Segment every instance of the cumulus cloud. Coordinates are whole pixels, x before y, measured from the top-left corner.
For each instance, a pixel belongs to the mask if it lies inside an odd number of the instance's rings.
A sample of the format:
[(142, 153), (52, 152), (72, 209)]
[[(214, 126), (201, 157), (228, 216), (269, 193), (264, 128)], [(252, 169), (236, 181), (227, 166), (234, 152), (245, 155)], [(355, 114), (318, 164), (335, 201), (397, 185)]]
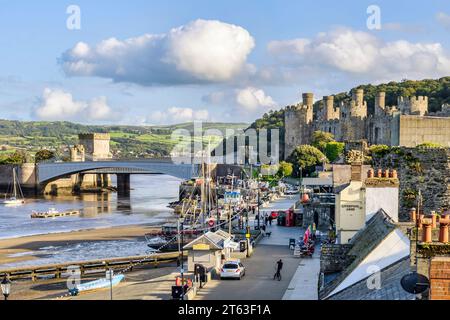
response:
[(204, 109), (199, 109), (197, 110), (190, 108), (171, 107), (163, 111), (156, 111), (151, 114), (147, 117), (146, 122), (151, 124), (174, 123), (182, 123), (196, 121), (207, 121), (209, 118), (209, 114), (208, 110)]
[(106, 97), (99, 97), (95, 98), (90, 101), (78, 101), (74, 99), (71, 93), (58, 89), (54, 89), (46, 88), (43, 93), (39, 106), (34, 111), (34, 115), (39, 119), (52, 121), (63, 120), (83, 120), (87, 122), (113, 120), (117, 119), (117, 113), (111, 109), (107, 102)]
[(254, 40), (248, 31), (239, 26), (214, 20), (196, 20), (183, 26), (175, 28), (164, 34), (145, 34), (141, 36), (124, 40), (113, 38), (107, 39), (93, 46), (80, 42), (61, 56), (60, 62), (65, 73), (69, 76), (95, 76), (109, 78), (117, 82), (128, 82), (142, 85), (208, 83), (227, 82), (238, 76), (248, 68), (247, 58), (255, 45)]
[[(301, 72), (304, 76), (310, 74), (323, 76), (329, 73), (339, 74), (344, 76), (359, 77), (372, 81), (376, 81), (380, 79), (391, 79), (437, 77), (448, 75), (450, 71), (450, 55), (444, 49), (440, 43), (413, 43), (403, 40), (386, 42), (369, 33), (345, 28), (338, 28), (326, 33), (320, 33), (313, 39), (298, 39), (271, 42), (268, 46), (268, 51), (285, 66), (290, 64), (295, 68), (295, 72)], [(292, 73), (292, 68), (282, 72)]]
[(248, 87), (237, 91), (236, 96), (236, 101), (239, 105), (243, 107), (248, 111), (255, 111), (261, 108), (265, 108), (263, 109), (274, 107), (276, 104), (272, 97), (267, 95), (262, 89), (252, 87)]
[(237, 89), (232, 90), (212, 92), (201, 99), (207, 104), (217, 108), (220, 106), (225, 107), (227, 112), (223, 115), (228, 118), (233, 118), (233, 121), (250, 121), (268, 111), (271, 109), (276, 108), (277, 104), (271, 96), (265, 93), (263, 89), (252, 87), (248, 87)]

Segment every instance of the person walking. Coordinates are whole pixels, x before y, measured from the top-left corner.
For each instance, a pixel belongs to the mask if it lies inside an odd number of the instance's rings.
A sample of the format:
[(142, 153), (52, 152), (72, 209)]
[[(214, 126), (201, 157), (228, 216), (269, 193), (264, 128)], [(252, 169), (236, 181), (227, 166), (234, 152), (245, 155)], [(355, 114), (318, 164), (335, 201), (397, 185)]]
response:
[(269, 225), (272, 226), (272, 222), (273, 218), (271, 214), (268, 219), (269, 221)]
[(283, 267), (283, 263), (281, 258), (280, 260), (276, 262), (277, 266), (277, 270), (274, 276), (274, 280), (278, 278), (278, 281), (281, 281), (281, 271)]

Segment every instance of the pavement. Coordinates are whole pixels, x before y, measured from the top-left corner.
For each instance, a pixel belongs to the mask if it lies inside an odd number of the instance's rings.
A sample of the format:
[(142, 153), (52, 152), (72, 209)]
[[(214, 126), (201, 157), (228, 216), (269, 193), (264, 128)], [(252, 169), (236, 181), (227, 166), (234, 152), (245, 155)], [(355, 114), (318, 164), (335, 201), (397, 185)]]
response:
[(318, 300), (318, 281), (320, 269), (320, 247), (318, 246), (315, 251), (313, 257), (307, 258), (309, 257), (301, 258), (297, 269), (282, 299), (283, 300)]
[[(113, 300), (171, 300), (171, 288), (175, 282), (175, 278), (180, 275), (176, 267), (165, 267), (167, 268), (162, 268), (147, 270), (142, 270), (135, 272), (125, 274), (125, 280), (116, 286), (113, 287)], [(70, 300), (111, 300), (110, 289), (101, 289), (99, 290), (87, 293), (83, 293), (78, 296), (67, 298)]]
[[(289, 249), (289, 239), (292, 238), (298, 239), (303, 234), (304, 229), (297, 227), (284, 227), (276, 225), (276, 220), (272, 225), (267, 227), (267, 231), (272, 233), (270, 237), (263, 238), (257, 245), (252, 256), (242, 261), (246, 269), (246, 276), (241, 280), (213, 280), (208, 283), (206, 287), (199, 291), (196, 300), (226, 300), (230, 299), (235, 300), (282, 300), (288, 290), (292, 285), (292, 280), (299, 271), (299, 263), (301, 264), (303, 259), (293, 257), (293, 251)], [(297, 197), (291, 197), (287, 198), (282, 198), (273, 202), (267, 207), (260, 210), (260, 212), (276, 210), (288, 210), (295, 202)], [(279, 259), (283, 259), (282, 280), (280, 281), (273, 280), (273, 276), (276, 270), (276, 263)]]

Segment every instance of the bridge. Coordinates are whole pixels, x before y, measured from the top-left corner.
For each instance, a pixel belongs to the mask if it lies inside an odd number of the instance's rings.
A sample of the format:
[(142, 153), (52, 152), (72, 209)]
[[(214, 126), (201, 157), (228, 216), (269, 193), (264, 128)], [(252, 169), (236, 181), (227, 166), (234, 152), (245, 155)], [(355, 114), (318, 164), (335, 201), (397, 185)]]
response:
[(196, 164), (178, 164), (174, 163), (170, 160), (152, 159), (145, 160), (116, 160), (96, 161), (74, 162), (49, 162), (37, 164), (36, 176), (38, 184), (43, 185), (60, 178), (69, 176), (74, 174), (83, 173), (87, 174), (91, 173), (112, 174), (117, 174), (117, 179), (118, 189), (127, 191), (130, 187), (130, 174), (163, 174), (173, 176), (182, 179), (187, 180), (193, 177), (199, 176), (200, 166)]

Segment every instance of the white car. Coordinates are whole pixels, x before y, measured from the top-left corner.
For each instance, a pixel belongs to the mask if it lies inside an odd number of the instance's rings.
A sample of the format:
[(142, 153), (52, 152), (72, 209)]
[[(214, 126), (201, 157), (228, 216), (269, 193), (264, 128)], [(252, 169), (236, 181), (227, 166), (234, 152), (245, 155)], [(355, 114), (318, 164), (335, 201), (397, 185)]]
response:
[(238, 279), (240, 280), (244, 275), (245, 277), (245, 269), (244, 265), (239, 261), (241, 260), (235, 260), (233, 261), (226, 261), (223, 265), (221, 269), (220, 276), (221, 279), (230, 278)]

